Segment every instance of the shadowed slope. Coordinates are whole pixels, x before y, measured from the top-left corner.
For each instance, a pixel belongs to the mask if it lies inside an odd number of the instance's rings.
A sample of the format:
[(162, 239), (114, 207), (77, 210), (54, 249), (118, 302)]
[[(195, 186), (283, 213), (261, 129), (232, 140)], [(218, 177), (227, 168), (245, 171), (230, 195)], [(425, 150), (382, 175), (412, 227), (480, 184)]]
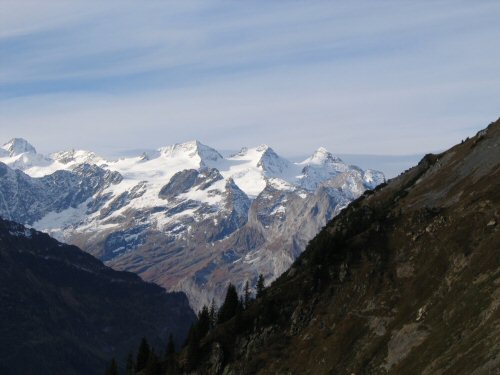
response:
[(307, 249), (291, 268), (267, 289), (264, 298), (260, 298), (240, 316), (217, 328), (202, 341), (204, 356), (198, 368), (199, 374), (232, 374), (493, 374), (500, 366), (500, 314), (498, 309), (500, 302), (500, 120), (470, 139), (439, 155), (427, 155), (418, 165), (374, 191), (365, 193), (328, 224), (310, 243)]
[(112, 356), (123, 362), (129, 350), (134, 350), (143, 335), (157, 345), (163, 345), (171, 332), (179, 341), (183, 340), (194, 317), (184, 293), (165, 293), (164, 289), (156, 285), (143, 282), (139, 277), (131, 273), (114, 271), (78, 248), (60, 243), (47, 235), (24, 227), (16, 223), (0, 219), (0, 374), (99, 374)]

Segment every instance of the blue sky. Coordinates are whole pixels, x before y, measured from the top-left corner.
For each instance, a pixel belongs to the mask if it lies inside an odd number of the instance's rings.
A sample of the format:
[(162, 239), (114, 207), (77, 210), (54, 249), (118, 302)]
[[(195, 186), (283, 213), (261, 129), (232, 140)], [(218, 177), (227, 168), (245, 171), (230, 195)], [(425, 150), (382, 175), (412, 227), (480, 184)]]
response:
[(83, 147), (106, 155), (129, 149), (152, 148), (196, 138), (218, 149), (232, 149), (266, 143), (285, 156), (304, 155), (322, 145), (335, 154), (409, 155), (445, 149), (477, 131), (500, 116), (500, 2), (496, 1), (206, 1), (53, 1), (1, 0), (0, 5), (0, 141), (17, 136), (25, 137), (42, 152)]

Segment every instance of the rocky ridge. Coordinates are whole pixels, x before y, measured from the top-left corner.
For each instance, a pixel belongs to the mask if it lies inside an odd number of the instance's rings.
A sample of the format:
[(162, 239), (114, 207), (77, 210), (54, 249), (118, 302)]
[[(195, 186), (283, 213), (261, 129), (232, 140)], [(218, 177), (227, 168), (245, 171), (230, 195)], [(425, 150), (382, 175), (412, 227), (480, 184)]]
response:
[(137, 157), (108, 161), (89, 151), (72, 150), (45, 156), (40, 154), (25, 140), (15, 139), (3, 146), (0, 156), (0, 215), (46, 232), (62, 241), (76, 245), (118, 269), (132, 271), (171, 290), (181, 290), (187, 293), (193, 306), (199, 308), (214, 298), (219, 301), (229, 280), (242, 289), (247, 279), (253, 286), (260, 272), (270, 281), (289, 267), (317, 231), (353, 199), (385, 180), (380, 172), (349, 166), (322, 148), (301, 163), (293, 163), (279, 156), (269, 146), (263, 145), (253, 148), (244, 148), (237, 154), (225, 157), (215, 150), (196, 141), (164, 147)]
[[(500, 367), (500, 287), (500, 183), (500, 119), (475, 136), (439, 155), (426, 155), (417, 166), (358, 198), (331, 221), (310, 243), (305, 251), (284, 274), (280, 277), (246, 310), (228, 322), (218, 326), (202, 340), (198, 365), (189, 373), (211, 375), (282, 374), (497, 374)], [(186, 366), (189, 351), (185, 351), (178, 357), (180, 367)]]

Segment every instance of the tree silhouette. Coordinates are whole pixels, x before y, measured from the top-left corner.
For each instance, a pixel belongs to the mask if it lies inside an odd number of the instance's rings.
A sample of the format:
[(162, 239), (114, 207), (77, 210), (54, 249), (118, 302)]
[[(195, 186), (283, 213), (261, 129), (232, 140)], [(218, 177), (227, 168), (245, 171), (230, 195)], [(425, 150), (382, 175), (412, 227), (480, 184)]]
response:
[(260, 274), (257, 282), (257, 286), (256, 297), (259, 298), (263, 296), (265, 288), (264, 277), (262, 274)]
[(151, 350), (146, 338), (144, 337), (143, 337), (140, 344), (137, 356), (136, 365), (136, 371), (140, 371), (146, 367)]
[(161, 375), (161, 366), (158, 358), (153, 349), (149, 354), (147, 362), (144, 371), (144, 375)]
[(105, 375), (118, 375), (118, 369), (117, 364), (114, 358), (113, 358), (111, 362), (109, 367), (107, 369), (105, 373)]
[(170, 334), (169, 337), (166, 352), (166, 362), (165, 364), (166, 368), (166, 372), (167, 374), (171, 374), (175, 373), (176, 365), (175, 358), (176, 348), (175, 350), (175, 345), (172, 334)]
[(209, 310), (207, 306), (203, 306), (202, 310), (199, 312), (198, 317), (197, 327), (200, 338), (202, 338), (207, 334), (210, 329), (211, 323), (210, 318), (210, 314)]
[(238, 295), (236, 289), (234, 285), (230, 283), (227, 290), (226, 295), (224, 302), (219, 311), (219, 318), (217, 322), (222, 323), (230, 319), (235, 316), (238, 311), (240, 304)]
[(215, 304), (215, 302), (212, 298), (212, 300), (209, 312), (210, 322), (210, 324), (211, 328), (215, 327), (215, 326), (217, 323), (217, 319), (218, 313), (217, 308)]
[(188, 371), (191, 371), (195, 369), (200, 359), (200, 338), (197, 325), (196, 323), (192, 325), (188, 335), (187, 342), (187, 359), (186, 366)]
[(126, 363), (126, 374), (129, 375), (134, 375), (135, 373), (135, 365), (132, 353), (129, 353)]
[(250, 291), (249, 281), (247, 280), (245, 284), (244, 293), (244, 308), (247, 309), (249, 305), (251, 300), (251, 296)]

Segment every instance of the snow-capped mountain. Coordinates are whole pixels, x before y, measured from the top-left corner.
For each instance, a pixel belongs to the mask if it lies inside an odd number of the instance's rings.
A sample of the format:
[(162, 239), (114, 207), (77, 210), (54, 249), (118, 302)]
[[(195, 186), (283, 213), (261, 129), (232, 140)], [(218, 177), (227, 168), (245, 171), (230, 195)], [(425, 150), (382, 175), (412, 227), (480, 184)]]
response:
[(156, 282), (170, 290), (183, 290), (189, 295), (192, 305), (197, 308), (214, 298), (219, 299), (229, 280), (242, 288), (247, 279), (254, 283), (259, 273), (263, 273), (270, 282), (288, 267), (322, 226), (353, 199), (384, 181), (383, 173), (350, 166), (321, 147), (303, 162), (293, 163), (281, 157), (267, 145), (242, 149), (236, 154), (224, 157), (216, 150), (196, 141), (177, 144), (135, 157), (109, 161), (89, 151), (74, 150), (55, 153), (48, 156), (40, 155), (25, 139), (14, 139), (0, 148), (0, 209), (0, 215), (49, 233), (60, 240), (77, 245), (116, 268), (136, 272), (147, 280)]
[(4, 144), (0, 149), (0, 159), (13, 168), (23, 170), (37, 166), (46, 167), (52, 163), (52, 160), (42, 155), (37, 153), (35, 148), (27, 141), (21, 138), (15, 138)]

